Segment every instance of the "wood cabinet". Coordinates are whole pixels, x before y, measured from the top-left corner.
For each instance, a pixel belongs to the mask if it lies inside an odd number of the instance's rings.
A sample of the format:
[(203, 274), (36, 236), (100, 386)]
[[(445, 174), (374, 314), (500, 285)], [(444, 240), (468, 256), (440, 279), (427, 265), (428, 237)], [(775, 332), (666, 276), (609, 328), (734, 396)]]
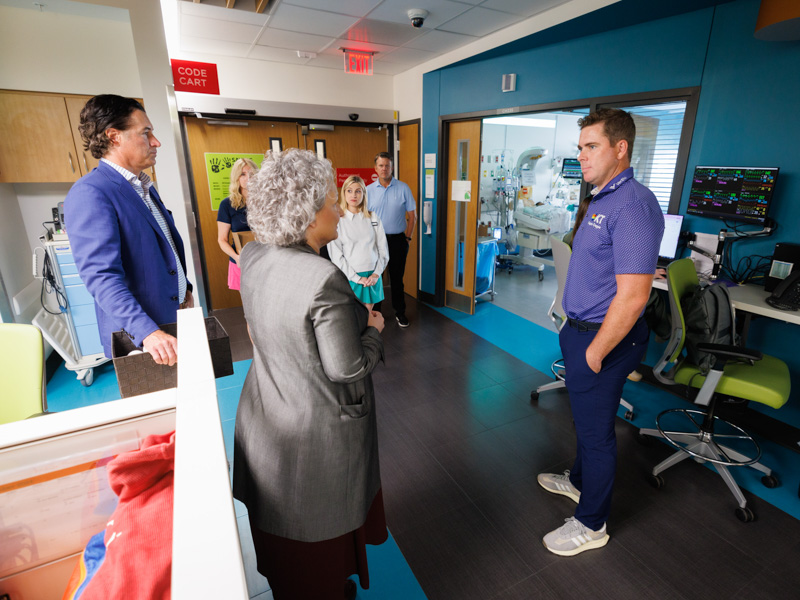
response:
[[(0, 182), (19, 183), (74, 182), (97, 166), (99, 162), (84, 147), (78, 127), (82, 108), (92, 95), (71, 95), (0, 90)], [(153, 169), (148, 169), (148, 174), (155, 180)]]
[(73, 139), (75, 144), (78, 157), (78, 162), (81, 172), (81, 176), (87, 174), (99, 164), (99, 159), (95, 159), (92, 155), (90, 151), (84, 149), (83, 141), (78, 127), (80, 123), (80, 113), (86, 103), (92, 96), (64, 96), (66, 107)]
[(58, 95), (0, 91), (0, 182), (74, 182), (82, 175), (64, 97)]

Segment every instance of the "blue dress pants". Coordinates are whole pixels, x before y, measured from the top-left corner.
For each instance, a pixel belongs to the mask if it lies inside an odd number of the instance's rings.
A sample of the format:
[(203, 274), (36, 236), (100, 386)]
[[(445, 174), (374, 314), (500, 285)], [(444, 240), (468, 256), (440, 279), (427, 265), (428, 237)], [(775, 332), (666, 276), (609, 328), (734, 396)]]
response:
[(608, 519), (615, 476), (617, 451), (614, 425), (617, 409), (627, 375), (637, 368), (644, 354), (649, 334), (644, 318), (640, 318), (629, 333), (604, 359), (600, 373), (595, 373), (589, 368), (585, 358), (586, 350), (596, 335), (597, 331), (582, 331), (567, 324), (562, 328), (559, 336), (561, 349), (565, 362), (565, 381), (569, 395), (577, 439), (577, 456), (570, 473), (570, 481), (582, 493), (574, 517), (591, 530), (599, 530)]

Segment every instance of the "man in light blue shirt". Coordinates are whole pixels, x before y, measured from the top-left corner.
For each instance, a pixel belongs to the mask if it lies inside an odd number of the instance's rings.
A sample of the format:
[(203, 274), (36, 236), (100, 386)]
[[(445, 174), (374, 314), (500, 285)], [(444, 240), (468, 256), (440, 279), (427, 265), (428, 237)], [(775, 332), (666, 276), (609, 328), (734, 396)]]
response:
[(587, 550), (604, 546), (609, 540), (606, 524), (609, 515), (616, 469), (616, 442), (614, 426), (617, 409), (627, 375), (637, 367), (644, 353), (649, 333), (643, 314), (650, 292), (664, 226), (664, 220), (657, 199), (649, 189), (634, 179), (630, 162), (635, 134), (635, 124), (630, 114), (619, 109), (599, 109), (580, 120), (579, 157), (584, 180), (594, 186), (593, 197), (573, 239), (573, 249), (564, 290), (563, 304), (568, 320), (559, 335), (577, 440), (576, 458), (571, 471), (562, 474), (542, 473), (537, 480), (546, 491), (568, 497), (578, 504), (574, 514), (564, 525), (544, 536), (543, 543), (548, 550), (561, 556), (571, 556)]
[[(393, 167), (391, 154), (382, 151), (375, 156), (375, 170), (379, 179), (367, 187), (368, 210), (376, 212), (384, 226), (389, 250), (389, 261), (387, 269), (389, 273), (392, 302), (398, 324), (403, 328), (408, 327), (409, 323), (405, 313), (406, 309), (403, 280), (407, 254), (416, 222), (416, 203), (409, 186), (393, 177)], [(373, 309), (380, 311), (380, 302)]]

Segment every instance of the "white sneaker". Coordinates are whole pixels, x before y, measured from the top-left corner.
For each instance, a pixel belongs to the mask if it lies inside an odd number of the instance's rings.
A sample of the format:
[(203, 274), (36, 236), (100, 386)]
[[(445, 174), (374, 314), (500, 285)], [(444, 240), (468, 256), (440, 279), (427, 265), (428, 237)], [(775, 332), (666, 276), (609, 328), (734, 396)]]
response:
[(572, 516), (565, 520), (565, 524), (559, 528), (547, 534), (543, 539), (543, 544), (550, 552), (562, 556), (573, 556), (587, 550), (599, 548), (605, 546), (610, 538), (606, 531), (606, 523), (597, 531), (591, 530)]
[(556, 494), (567, 496), (576, 503), (579, 503), (581, 492), (571, 484), (569, 478), (570, 470), (565, 470), (564, 474), (542, 473), (537, 476), (537, 480), (540, 486), (549, 492)]

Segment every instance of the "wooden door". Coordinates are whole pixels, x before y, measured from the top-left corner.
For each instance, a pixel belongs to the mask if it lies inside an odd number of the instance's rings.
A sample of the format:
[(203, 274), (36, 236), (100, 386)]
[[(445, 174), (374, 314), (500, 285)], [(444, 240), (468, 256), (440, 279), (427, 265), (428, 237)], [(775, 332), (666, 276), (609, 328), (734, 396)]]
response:
[(460, 311), (473, 314), (475, 303), (475, 281), (477, 238), (477, 223), (479, 208), (479, 181), (481, 124), (480, 120), (454, 122), (447, 124), (447, 199), (447, 220), (445, 286), (445, 305)]
[(206, 165), (205, 153), (263, 154), (270, 148), (270, 138), (280, 138), (283, 149), (298, 147), (299, 131), (296, 123), (261, 121), (239, 121), (247, 126), (215, 125), (195, 117), (184, 117), (184, 121), (190, 157), (197, 217), (200, 227), (200, 241), (206, 273), (207, 297), (212, 310), (241, 306), (241, 299), (238, 291), (228, 289), (227, 278), (229, 260), (217, 244), (217, 210), (212, 204)]
[(412, 239), (409, 243), (409, 248), (404, 279), (404, 289), (406, 293), (414, 298), (418, 298), (419, 268), (419, 241), (418, 234), (421, 217), (421, 207), (419, 189), (420, 180), (419, 131), (419, 122), (399, 126), (398, 131), (399, 146), (397, 171), (399, 180), (405, 182), (411, 189), (412, 194), (416, 201), (417, 225), (412, 233)]
[(0, 182), (75, 182), (81, 175), (78, 158), (63, 96), (43, 94), (10, 92), (2, 91), (0, 95)]

